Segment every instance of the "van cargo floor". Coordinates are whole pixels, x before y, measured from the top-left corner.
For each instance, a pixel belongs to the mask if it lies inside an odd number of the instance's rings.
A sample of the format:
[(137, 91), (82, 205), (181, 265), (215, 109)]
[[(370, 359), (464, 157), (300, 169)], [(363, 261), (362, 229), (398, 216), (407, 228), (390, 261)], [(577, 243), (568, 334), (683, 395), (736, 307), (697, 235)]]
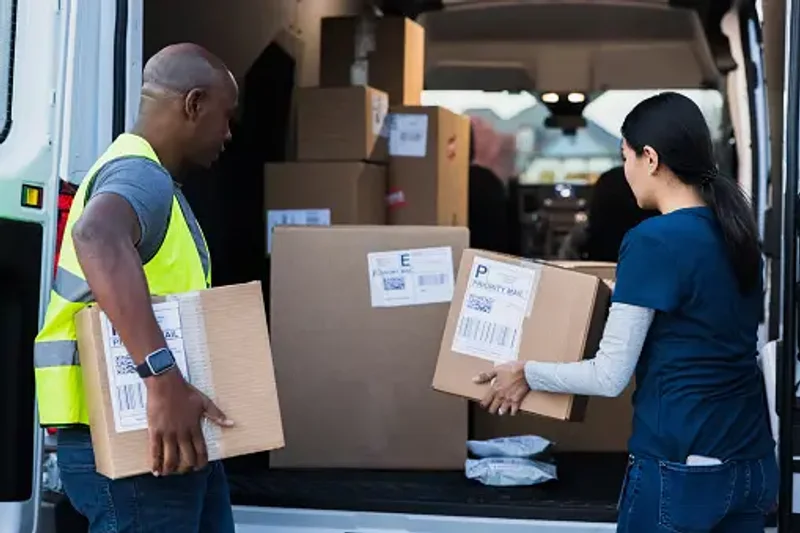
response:
[(398, 471), (324, 470), (283, 470), (228, 468), (233, 503), (239, 505), (371, 512), (490, 517), (509, 519), (531, 519), (565, 521), (612, 522), (616, 521), (616, 506), (627, 459), (626, 453), (556, 453), (559, 480), (532, 487), (498, 488), (485, 486), (469, 480), (459, 471), (437, 472)]

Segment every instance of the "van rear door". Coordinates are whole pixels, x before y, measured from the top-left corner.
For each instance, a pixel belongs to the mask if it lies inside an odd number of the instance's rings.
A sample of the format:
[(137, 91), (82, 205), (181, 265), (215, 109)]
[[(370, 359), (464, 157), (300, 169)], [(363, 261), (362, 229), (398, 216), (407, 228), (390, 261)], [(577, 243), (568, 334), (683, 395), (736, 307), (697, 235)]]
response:
[(58, 1), (0, 0), (0, 429), (0, 533), (29, 533), (35, 530), (38, 516), (41, 434), (36, 423), (33, 372), (33, 345), (50, 279), (56, 191), (56, 138), (53, 134), (53, 125), (59, 112), (55, 96), (60, 76), (56, 53), (61, 43), (60, 6)]
[[(53, 272), (59, 185), (62, 179), (77, 184), (103, 148), (133, 121), (141, 78), (142, 0), (87, 2), (76, 0), (0, 0), (0, 429), (0, 533), (32, 533), (37, 530), (41, 496), (42, 436), (35, 413), (33, 342), (46, 308)], [(39, 531), (50, 531), (50, 520), (44, 520)]]

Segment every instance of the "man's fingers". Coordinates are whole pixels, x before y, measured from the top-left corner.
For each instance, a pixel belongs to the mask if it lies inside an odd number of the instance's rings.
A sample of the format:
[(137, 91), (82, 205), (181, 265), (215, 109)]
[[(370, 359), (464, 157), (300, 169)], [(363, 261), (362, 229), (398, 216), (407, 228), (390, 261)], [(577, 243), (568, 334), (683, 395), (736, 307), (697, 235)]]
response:
[(195, 469), (197, 464), (197, 455), (195, 449), (193, 440), (191, 435), (183, 435), (178, 444), (180, 456), (180, 462), (178, 470), (181, 473), (188, 473)]
[(212, 422), (223, 427), (232, 427), (235, 423), (227, 417), (210, 399), (206, 398), (206, 402), (204, 406), (205, 410), (204, 415)]
[(176, 437), (173, 435), (167, 435), (163, 440), (163, 451), (164, 449), (162, 475), (169, 475), (175, 473), (180, 463), (180, 457), (178, 445)]
[(482, 372), (473, 378), (473, 382), (477, 384), (485, 384), (491, 381), (497, 376), (497, 372), (494, 370), (486, 372)]
[(208, 463), (207, 448), (204, 437), (199, 427), (192, 433), (192, 441), (196, 456), (196, 469), (198, 470), (204, 468)]
[(161, 435), (155, 432), (150, 432), (149, 436), (150, 438), (150, 453), (152, 462), (151, 471), (154, 476), (158, 476), (162, 474), (163, 468), (163, 447)]

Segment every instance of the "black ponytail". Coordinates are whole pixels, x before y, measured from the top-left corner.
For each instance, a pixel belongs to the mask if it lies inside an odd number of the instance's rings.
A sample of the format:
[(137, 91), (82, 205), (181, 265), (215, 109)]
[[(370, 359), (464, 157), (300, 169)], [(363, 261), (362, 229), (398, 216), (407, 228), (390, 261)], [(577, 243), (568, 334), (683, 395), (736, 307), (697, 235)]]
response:
[(622, 134), (629, 147), (638, 155), (642, 154), (645, 146), (649, 146), (658, 153), (659, 163), (667, 167), (685, 184), (696, 187), (704, 201), (714, 213), (720, 227), (741, 292), (748, 292), (759, 285), (761, 273), (761, 253), (755, 216), (747, 198), (735, 181), (720, 174), (714, 161), (712, 140), (705, 119), (696, 104), (689, 98), (674, 92), (665, 92), (643, 101), (630, 112), (622, 126)]

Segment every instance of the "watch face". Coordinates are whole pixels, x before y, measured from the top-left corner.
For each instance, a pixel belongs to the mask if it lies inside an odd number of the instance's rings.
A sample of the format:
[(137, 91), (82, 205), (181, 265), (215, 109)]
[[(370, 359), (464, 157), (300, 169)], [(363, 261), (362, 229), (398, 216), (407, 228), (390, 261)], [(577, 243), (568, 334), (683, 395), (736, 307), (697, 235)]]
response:
[(148, 357), (149, 364), (154, 374), (158, 374), (170, 369), (174, 364), (174, 356), (167, 350), (159, 350)]

